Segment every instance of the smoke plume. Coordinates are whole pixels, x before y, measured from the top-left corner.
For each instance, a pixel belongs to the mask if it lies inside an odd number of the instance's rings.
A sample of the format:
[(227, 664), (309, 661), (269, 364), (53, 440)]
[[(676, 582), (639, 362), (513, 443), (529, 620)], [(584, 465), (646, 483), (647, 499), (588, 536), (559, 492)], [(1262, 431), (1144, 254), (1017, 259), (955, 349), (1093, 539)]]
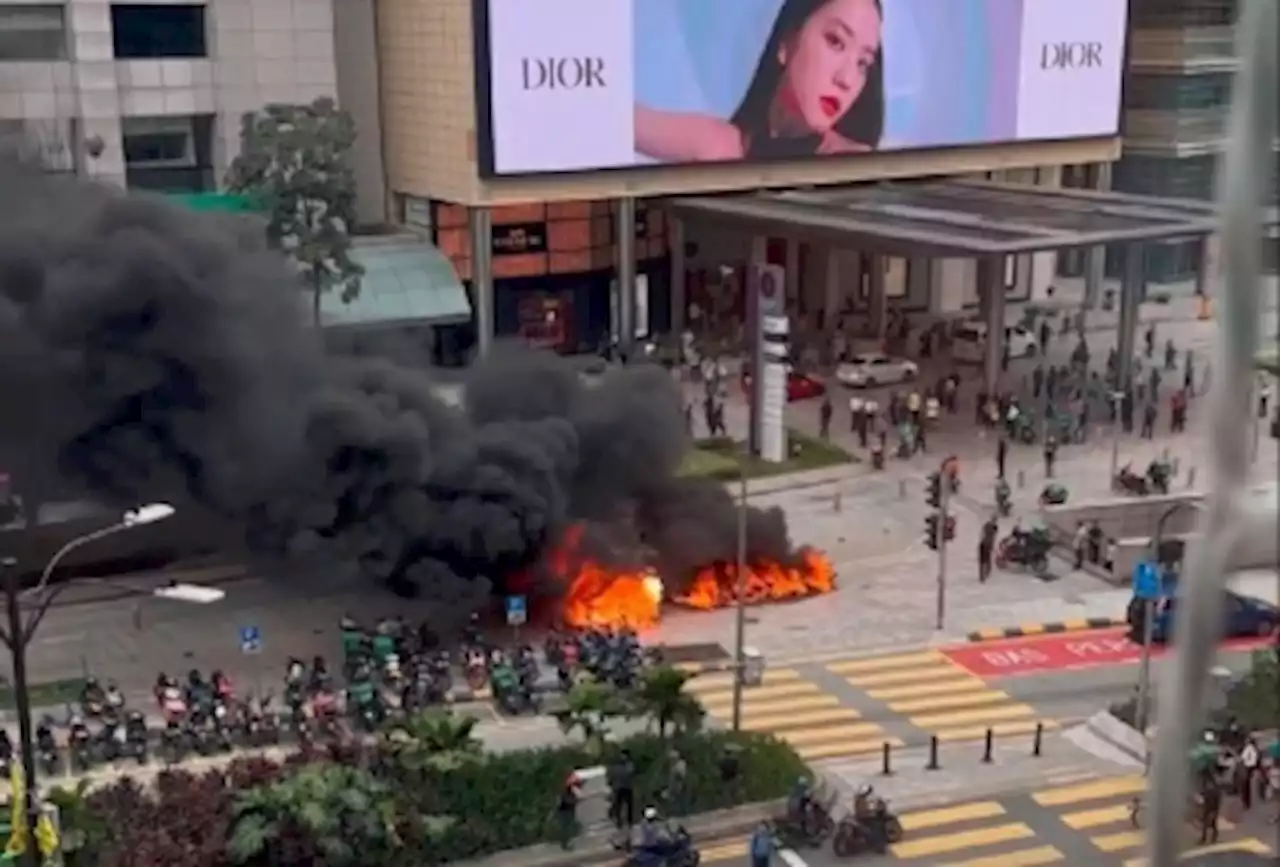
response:
[[(307, 326), (308, 303), (285, 262), (262, 246), (259, 229), (239, 218), (195, 214), (150, 196), (134, 196), (9, 164), (0, 164), (0, 459), (27, 490), (71, 490), (117, 506), (164, 499), (263, 550), (288, 555), (316, 553), (398, 593), (431, 595), (450, 616), (481, 603), (500, 577), (536, 564), (572, 523), (585, 525), (597, 555), (654, 560), (676, 591), (698, 565), (735, 557), (737, 522), (733, 501), (719, 484), (675, 477), (687, 443), (679, 394), (665, 370), (645, 365), (611, 370), (587, 382), (565, 359), (506, 345), (463, 373), (464, 405), (442, 400), (435, 372), (424, 365), (326, 351), (316, 330)], [(750, 513), (752, 556), (786, 557), (791, 550), (780, 512)]]

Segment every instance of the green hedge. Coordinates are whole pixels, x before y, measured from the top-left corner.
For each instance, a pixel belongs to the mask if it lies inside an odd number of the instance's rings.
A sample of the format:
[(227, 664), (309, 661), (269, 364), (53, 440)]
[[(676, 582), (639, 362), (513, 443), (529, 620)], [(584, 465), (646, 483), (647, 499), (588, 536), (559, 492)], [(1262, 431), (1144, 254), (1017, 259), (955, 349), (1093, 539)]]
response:
[[(598, 763), (582, 747), (562, 747), (494, 754), (456, 768), (418, 772), (388, 768), (383, 773), (397, 774), (408, 808), (424, 814), (453, 816), (456, 823), (436, 839), (432, 856), (439, 861), (453, 861), (555, 840), (553, 816), (559, 790), (572, 771)], [(650, 735), (635, 736), (610, 747), (628, 750), (637, 768), (636, 793), (637, 809), (657, 801), (667, 779), (667, 751), (675, 745), (688, 764), (687, 804), (693, 813), (784, 797), (799, 776), (806, 772), (804, 763), (790, 746), (766, 735), (707, 732), (665, 741)], [(740, 745), (741, 784), (733, 791), (722, 783), (718, 764), (728, 744)]]

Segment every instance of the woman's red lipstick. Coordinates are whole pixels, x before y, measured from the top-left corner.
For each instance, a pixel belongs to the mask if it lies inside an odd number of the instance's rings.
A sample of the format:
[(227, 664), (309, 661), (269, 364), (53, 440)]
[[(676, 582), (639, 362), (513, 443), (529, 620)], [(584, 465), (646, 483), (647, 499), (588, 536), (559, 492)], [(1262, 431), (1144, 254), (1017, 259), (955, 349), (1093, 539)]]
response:
[(838, 113), (840, 108), (840, 103), (836, 98), (829, 96), (822, 96), (819, 100), (819, 106), (823, 113), (829, 118), (835, 117)]

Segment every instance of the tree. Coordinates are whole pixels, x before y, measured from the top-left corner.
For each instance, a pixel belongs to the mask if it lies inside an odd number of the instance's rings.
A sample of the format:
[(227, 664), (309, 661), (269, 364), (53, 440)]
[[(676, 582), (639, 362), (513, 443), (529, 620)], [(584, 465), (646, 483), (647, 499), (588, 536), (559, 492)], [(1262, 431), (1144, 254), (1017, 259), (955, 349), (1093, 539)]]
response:
[(592, 681), (584, 681), (573, 686), (565, 697), (565, 708), (555, 715), (562, 731), (567, 735), (579, 730), (589, 749), (598, 754), (602, 753), (605, 742), (609, 734), (609, 721), (626, 715), (629, 709), (625, 698), (610, 685)]
[(649, 717), (657, 723), (659, 736), (665, 738), (668, 728), (673, 728), (679, 733), (697, 731), (703, 723), (705, 712), (697, 698), (684, 690), (692, 675), (671, 666), (660, 666), (646, 671), (640, 684), (633, 697), (635, 711), (640, 715)]
[(333, 867), (354, 867), (375, 864), (398, 846), (397, 815), (392, 789), (365, 771), (332, 763), (307, 766), (279, 781), (237, 795), (227, 849), (231, 862), (242, 865), (261, 863), (272, 864), (320, 862)]
[(355, 179), (347, 158), (355, 139), (355, 123), (328, 98), (320, 98), (308, 105), (271, 105), (243, 117), (240, 152), (232, 164), (225, 183), (231, 191), (253, 197), (266, 210), (268, 241), (293, 260), (312, 299), (313, 320), (318, 327), (321, 321), (321, 299), (326, 292), (338, 289), (345, 304), (358, 297), (363, 270), (352, 257), (350, 231), (355, 219)]
[(1226, 708), (1246, 730), (1274, 729), (1280, 719), (1280, 663), (1275, 650), (1261, 650), (1254, 653), (1250, 670), (1228, 689)]
[(473, 717), (460, 717), (447, 713), (429, 712), (414, 715), (390, 725), (384, 732), (384, 740), (390, 752), (407, 770), (420, 772), (429, 768), (447, 770), (455, 768), (466, 762), (479, 760), (483, 756), (482, 743), (473, 733), (478, 720)]

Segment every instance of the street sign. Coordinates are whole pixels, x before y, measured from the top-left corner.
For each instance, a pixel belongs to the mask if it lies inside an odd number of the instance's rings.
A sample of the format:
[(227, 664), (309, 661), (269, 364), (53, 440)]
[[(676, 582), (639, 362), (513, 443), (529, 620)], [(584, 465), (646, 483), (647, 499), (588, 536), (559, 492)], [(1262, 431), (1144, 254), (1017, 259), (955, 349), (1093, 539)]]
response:
[(1154, 564), (1148, 561), (1142, 561), (1135, 565), (1132, 578), (1132, 583), (1135, 595), (1139, 598), (1145, 600), (1153, 600), (1161, 597), (1161, 576), (1159, 568)]
[(523, 595), (511, 595), (506, 597), (505, 604), (506, 616), (507, 624), (511, 626), (519, 626), (524, 625), (527, 621), (527, 597)]
[(260, 652), (261, 648), (261, 634), (259, 628), (255, 626), (241, 626), (238, 631), (239, 641), (241, 652), (245, 654), (255, 654)]

